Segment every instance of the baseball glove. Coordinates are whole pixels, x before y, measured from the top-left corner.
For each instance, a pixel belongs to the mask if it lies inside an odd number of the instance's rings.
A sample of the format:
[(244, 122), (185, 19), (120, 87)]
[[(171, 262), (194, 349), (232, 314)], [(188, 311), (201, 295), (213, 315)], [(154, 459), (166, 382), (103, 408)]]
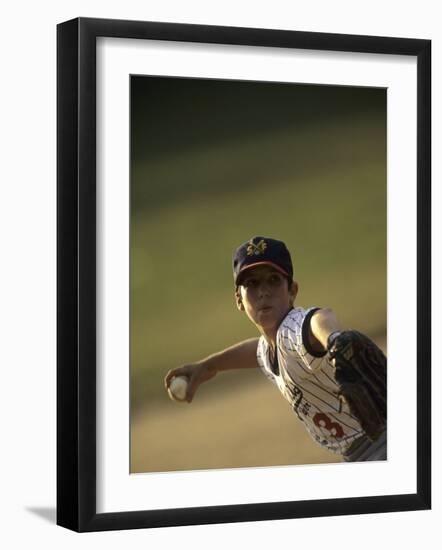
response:
[(348, 404), (351, 414), (357, 418), (369, 438), (374, 441), (386, 429), (386, 358), (382, 351), (367, 337), (356, 331), (350, 330), (331, 334), (328, 341), (328, 349), (329, 361), (335, 368), (335, 378), (340, 386), (340, 398)]

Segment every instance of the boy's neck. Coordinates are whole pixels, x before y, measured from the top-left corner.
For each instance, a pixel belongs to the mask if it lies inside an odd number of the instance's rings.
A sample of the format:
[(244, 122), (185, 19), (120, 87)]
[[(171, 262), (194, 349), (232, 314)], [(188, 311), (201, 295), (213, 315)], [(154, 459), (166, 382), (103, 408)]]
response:
[(270, 332), (272, 333), (265, 332), (263, 329), (261, 332), (271, 349), (274, 351), (276, 348), (277, 330)]

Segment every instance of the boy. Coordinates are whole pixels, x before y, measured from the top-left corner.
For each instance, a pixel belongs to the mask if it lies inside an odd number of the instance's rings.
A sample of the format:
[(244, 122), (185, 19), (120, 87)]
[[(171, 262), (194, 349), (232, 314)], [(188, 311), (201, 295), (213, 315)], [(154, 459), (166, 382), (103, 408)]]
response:
[(262, 336), (244, 341), (193, 364), (189, 364), (169, 371), (165, 379), (166, 390), (174, 376), (185, 376), (188, 380), (186, 400), (191, 402), (199, 385), (213, 378), (218, 372), (239, 368), (261, 368), (264, 373), (279, 389), (315, 441), (330, 450), (341, 455), (345, 461), (386, 460), (386, 358), (373, 342), (357, 331), (341, 331), (332, 309), (312, 308), (305, 310), (294, 305), (299, 286), (293, 279), (293, 268), (290, 254), (283, 242), (266, 237), (256, 236), (240, 246), (234, 254), (233, 264), (236, 304), (256, 326)]

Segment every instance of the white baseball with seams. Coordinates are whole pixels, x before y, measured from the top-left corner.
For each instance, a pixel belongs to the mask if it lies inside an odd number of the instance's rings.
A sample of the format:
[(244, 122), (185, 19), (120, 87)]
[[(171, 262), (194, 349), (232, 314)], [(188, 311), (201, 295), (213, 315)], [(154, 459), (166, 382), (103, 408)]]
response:
[(173, 378), (169, 386), (169, 394), (172, 399), (180, 401), (184, 401), (186, 397), (188, 383), (188, 379), (183, 376), (178, 376)]

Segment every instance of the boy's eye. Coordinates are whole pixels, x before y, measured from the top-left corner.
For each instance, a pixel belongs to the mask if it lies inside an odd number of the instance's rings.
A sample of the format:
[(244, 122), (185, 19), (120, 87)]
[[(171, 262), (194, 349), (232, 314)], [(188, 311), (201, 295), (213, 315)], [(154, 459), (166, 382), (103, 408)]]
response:
[(251, 279), (246, 279), (243, 284), (244, 284), (245, 287), (255, 287), (257, 284), (257, 279), (255, 279), (249, 278)]
[(277, 274), (272, 274), (270, 278), (270, 283), (274, 284), (278, 284), (281, 280), (281, 276), (280, 276)]

